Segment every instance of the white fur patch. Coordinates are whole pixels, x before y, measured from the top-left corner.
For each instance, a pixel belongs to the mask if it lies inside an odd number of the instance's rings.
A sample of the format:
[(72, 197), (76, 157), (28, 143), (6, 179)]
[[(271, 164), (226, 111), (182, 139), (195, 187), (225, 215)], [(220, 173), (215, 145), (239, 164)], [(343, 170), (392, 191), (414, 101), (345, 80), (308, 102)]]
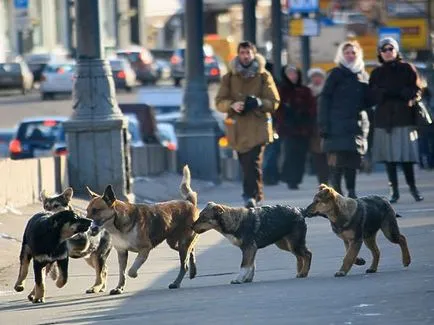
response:
[(65, 253), (59, 256), (53, 257), (46, 254), (37, 255), (33, 257), (36, 261), (41, 262), (54, 262), (54, 261), (63, 259), (67, 258), (68, 255), (66, 251)]

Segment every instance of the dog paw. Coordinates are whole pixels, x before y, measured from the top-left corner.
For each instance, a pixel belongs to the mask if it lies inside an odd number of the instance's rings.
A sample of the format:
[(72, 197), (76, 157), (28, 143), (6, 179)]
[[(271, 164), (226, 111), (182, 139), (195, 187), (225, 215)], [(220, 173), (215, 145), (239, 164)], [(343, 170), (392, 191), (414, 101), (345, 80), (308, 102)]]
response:
[(305, 273), (300, 273), (296, 275), (296, 278), (303, 278), (307, 277), (307, 274)]
[(343, 277), (347, 274), (343, 271), (339, 271), (337, 272), (336, 272), (334, 276), (337, 277)]
[(18, 292), (22, 292), (24, 289), (25, 288), (24, 285), (20, 284), (18, 284), (14, 286), (14, 290)]
[(366, 261), (362, 258), (357, 257), (354, 263), (356, 265), (361, 266), (366, 264)]
[(242, 284), (243, 282), (239, 280), (235, 279), (236, 280), (233, 280), (229, 283), (234, 284)]
[(180, 285), (175, 283), (171, 283), (168, 287), (170, 289), (176, 289), (180, 287)]
[(404, 267), (408, 267), (411, 263), (411, 260), (406, 260), (408, 261), (403, 261), (403, 265)]
[(96, 287), (92, 287), (88, 289), (87, 288), (86, 293), (89, 294), (103, 292), (104, 292), (104, 289), (102, 288)]
[(375, 273), (378, 271), (375, 269), (370, 268), (366, 270), (366, 273)]
[(110, 295), (115, 295), (122, 294), (123, 292), (123, 288), (116, 288), (114, 289), (113, 289), (110, 291)]
[(39, 303), (43, 303), (45, 302), (45, 298), (43, 297), (39, 298), (34, 298), (32, 302), (35, 304)]
[(136, 270), (132, 270), (131, 268), (128, 272), (128, 276), (132, 278), (137, 278), (138, 275)]

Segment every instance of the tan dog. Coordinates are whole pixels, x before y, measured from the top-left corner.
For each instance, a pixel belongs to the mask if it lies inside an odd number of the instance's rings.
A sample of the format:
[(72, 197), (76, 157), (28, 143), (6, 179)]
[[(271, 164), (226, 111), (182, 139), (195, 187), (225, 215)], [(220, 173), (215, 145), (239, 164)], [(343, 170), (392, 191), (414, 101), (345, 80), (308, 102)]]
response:
[(197, 193), (190, 188), (190, 170), (186, 165), (183, 170), (183, 179), (179, 189), (184, 200), (174, 200), (151, 205), (145, 204), (131, 204), (117, 200), (111, 185), (107, 186), (102, 196), (94, 193), (88, 188), (89, 193), (93, 197), (87, 208), (87, 217), (97, 225), (102, 227), (110, 233), (113, 245), (118, 252), (119, 272), (119, 281), (117, 287), (111, 290), (110, 294), (119, 294), (123, 292), (125, 284), (125, 273), (129, 251), (139, 253), (128, 272), (129, 277), (136, 278), (138, 270), (146, 260), (151, 250), (165, 240), (171, 248), (179, 252), (180, 264), (179, 274), (169, 288), (179, 288), (185, 274), (188, 269), (187, 265), (189, 261), (190, 271), (190, 280), (196, 276), (196, 269), (194, 251), (194, 246), (198, 236), (191, 228), (198, 215), (197, 202)]
[(380, 252), (376, 242), (376, 238), (377, 232), (381, 229), (387, 239), (395, 244), (399, 244), (402, 252), (402, 263), (406, 267), (410, 264), (411, 260), (406, 239), (400, 232), (396, 219), (397, 215), (388, 200), (382, 197), (373, 195), (357, 199), (353, 199), (344, 197), (338, 193), (332, 188), (325, 185), (321, 184), (319, 188), (319, 192), (315, 195), (312, 203), (307, 207), (306, 212), (307, 216), (321, 215), (327, 217), (331, 224), (333, 232), (344, 241), (346, 252), (342, 265), (339, 271), (335, 273), (335, 276), (345, 276), (349, 271), (353, 264), (361, 265), (366, 264), (364, 260), (357, 257), (363, 241), (372, 254), (373, 258), (371, 266), (365, 273), (373, 273), (377, 271), (379, 262)]

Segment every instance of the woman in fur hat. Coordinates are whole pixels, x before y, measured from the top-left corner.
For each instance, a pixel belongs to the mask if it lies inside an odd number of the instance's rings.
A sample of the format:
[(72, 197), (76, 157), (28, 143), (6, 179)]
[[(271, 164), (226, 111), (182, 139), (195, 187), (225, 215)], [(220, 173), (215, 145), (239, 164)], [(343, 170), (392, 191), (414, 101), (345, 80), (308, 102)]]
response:
[(397, 202), (400, 196), (398, 188), (397, 165), (401, 166), (411, 194), (417, 202), (423, 200), (416, 186), (413, 165), (418, 162), (418, 134), (416, 130), (414, 102), (421, 96), (421, 85), (416, 69), (408, 63), (402, 61), (399, 51), (399, 45), (395, 39), (388, 37), (381, 40), (378, 45), (378, 58), (381, 65), (372, 72), (370, 79), (370, 86), (376, 106), (375, 113), (375, 127), (373, 145), (373, 156), (376, 161), (385, 163), (390, 187), (390, 203)]
[(369, 130), (368, 116), (365, 110), (368, 106), (367, 102), (368, 84), (368, 75), (365, 70), (362, 50), (358, 42), (348, 41), (339, 45), (335, 60), (337, 66), (331, 70), (326, 80), (324, 88), (320, 96), (318, 123), (320, 135), (323, 139), (323, 149), (326, 153), (330, 172), (330, 185), (342, 195), (341, 182), (342, 175), (344, 176), (349, 198), (356, 198), (356, 173), (361, 164), (362, 156), (367, 152), (367, 138)]

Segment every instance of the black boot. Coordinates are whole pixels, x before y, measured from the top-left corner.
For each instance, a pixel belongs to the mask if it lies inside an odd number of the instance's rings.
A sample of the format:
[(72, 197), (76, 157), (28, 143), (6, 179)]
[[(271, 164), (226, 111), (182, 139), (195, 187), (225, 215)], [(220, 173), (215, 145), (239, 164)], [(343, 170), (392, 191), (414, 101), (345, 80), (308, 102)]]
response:
[(414, 199), (418, 202), (423, 200), (424, 198), (425, 197), (421, 196), (415, 184), (415, 180), (413, 164), (405, 162), (406, 163), (402, 163), (402, 168), (408, 185), (410, 190), (410, 192)]
[(399, 200), (400, 196), (398, 186), (398, 180), (397, 176), (396, 163), (386, 163), (386, 169), (389, 182), (390, 191), (389, 202), (391, 203), (395, 203)]
[(350, 168), (345, 168), (344, 172), (344, 176), (346, 185), (348, 192), (348, 197), (353, 199), (357, 199), (356, 192), (355, 193), (356, 174), (356, 169)]
[(414, 187), (410, 187), (410, 192), (414, 199), (418, 202), (424, 200), (424, 197), (420, 194), (418, 188), (417, 190), (416, 186), (412, 186)]

